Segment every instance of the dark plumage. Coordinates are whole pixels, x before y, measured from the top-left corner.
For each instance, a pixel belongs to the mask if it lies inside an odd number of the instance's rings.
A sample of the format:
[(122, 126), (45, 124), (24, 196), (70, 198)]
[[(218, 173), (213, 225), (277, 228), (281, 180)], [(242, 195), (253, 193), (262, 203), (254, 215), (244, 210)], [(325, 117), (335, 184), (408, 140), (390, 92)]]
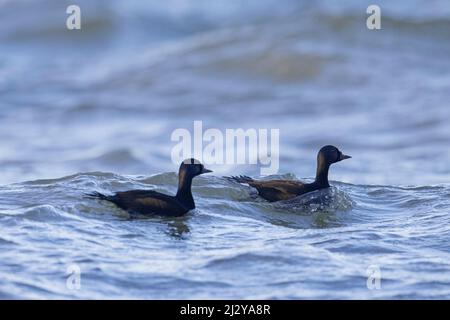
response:
[(271, 202), (290, 199), (297, 196), (320, 189), (327, 188), (330, 186), (328, 180), (328, 172), (331, 164), (332, 164), (352, 157), (344, 154), (334, 146), (329, 145), (321, 148), (317, 156), (317, 169), (315, 181), (311, 183), (303, 183), (299, 181), (283, 180), (267, 180), (269, 181), (255, 180), (246, 176), (239, 176), (227, 177), (227, 179), (240, 183), (245, 183), (257, 189), (259, 195), (263, 198)]
[(179, 170), (179, 181), (177, 194), (173, 196), (168, 195), (154, 191), (148, 190), (135, 190), (120, 192), (110, 196), (95, 192), (87, 195), (90, 197), (109, 201), (115, 204), (119, 207), (130, 212), (150, 215), (173, 216), (180, 216), (195, 208), (195, 205), (191, 190), (192, 179), (201, 174), (207, 173), (212, 171), (207, 169), (198, 161), (194, 159), (187, 159), (181, 163)]

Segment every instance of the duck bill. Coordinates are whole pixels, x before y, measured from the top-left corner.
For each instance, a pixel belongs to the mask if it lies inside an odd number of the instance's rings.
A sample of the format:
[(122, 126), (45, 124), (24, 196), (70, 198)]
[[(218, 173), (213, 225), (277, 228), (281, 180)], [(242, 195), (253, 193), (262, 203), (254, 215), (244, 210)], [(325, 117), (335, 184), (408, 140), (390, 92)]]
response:
[(201, 174), (210, 173), (214, 171), (204, 168), (203, 168), (201, 172)]
[(343, 154), (341, 154), (339, 160), (340, 161), (347, 159), (352, 158), (351, 156)]

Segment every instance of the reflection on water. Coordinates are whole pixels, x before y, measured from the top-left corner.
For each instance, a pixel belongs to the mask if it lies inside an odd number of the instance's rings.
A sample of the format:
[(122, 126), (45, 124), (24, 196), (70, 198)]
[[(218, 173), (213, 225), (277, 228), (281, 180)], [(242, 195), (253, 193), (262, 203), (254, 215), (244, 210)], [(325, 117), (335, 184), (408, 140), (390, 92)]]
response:
[(183, 221), (184, 219), (183, 217), (183, 220), (181, 219), (169, 222), (168, 224), (169, 230), (169, 234), (174, 237), (181, 238), (183, 237), (183, 235), (190, 232), (190, 230), (187, 224)]

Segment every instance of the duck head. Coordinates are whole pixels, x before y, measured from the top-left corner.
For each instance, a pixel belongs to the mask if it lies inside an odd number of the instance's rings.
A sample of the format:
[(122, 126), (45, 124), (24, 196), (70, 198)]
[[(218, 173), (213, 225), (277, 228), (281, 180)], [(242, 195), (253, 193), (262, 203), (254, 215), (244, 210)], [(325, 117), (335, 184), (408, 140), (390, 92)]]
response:
[(318, 159), (318, 163), (320, 162), (325, 164), (330, 165), (334, 163), (339, 162), (343, 160), (351, 158), (351, 156), (343, 154), (337, 147), (331, 145), (327, 145), (327, 146), (322, 147), (319, 152), (317, 157)]
[(197, 160), (193, 158), (191, 158), (184, 160), (181, 164), (179, 170), (179, 175), (192, 178), (199, 175), (212, 172), (211, 170), (205, 168), (203, 164), (202, 164)]
[(317, 164), (316, 183), (320, 184), (320, 185), (325, 187), (329, 186), (328, 179), (328, 171), (331, 164), (347, 159), (351, 158), (351, 156), (343, 154), (336, 146), (328, 145), (321, 148), (318, 153), (317, 158)]
[(186, 208), (190, 210), (195, 208), (195, 205), (191, 190), (191, 186), (193, 178), (199, 175), (206, 173), (213, 172), (207, 169), (196, 159), (191, 158), (183, 161), (180, 166), (179, 171), (179, 178), (178, 189), (176, 197)]

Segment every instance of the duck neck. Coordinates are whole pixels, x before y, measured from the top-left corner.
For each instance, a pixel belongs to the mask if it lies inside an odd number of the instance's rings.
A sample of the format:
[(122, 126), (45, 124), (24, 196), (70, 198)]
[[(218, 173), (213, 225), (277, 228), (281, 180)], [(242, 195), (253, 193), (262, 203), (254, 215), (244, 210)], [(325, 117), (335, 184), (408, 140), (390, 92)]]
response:
[(315, 183), (321, 187), (323, 188), (331, 186), (329, 184), (328, 178), (329, 166), (330, 165), (323, 161), (319, 160), (318, 163), (317, 167)]
[(195, 204), (193, 198), (191, 190), (192, 182), (192, 177), (188, 175), (184, 172), (180, 172), (179, 175), (179, 179), (178, 190), (176, 196), (176, 197), (182, 204), (186, 206), (190, 209), (194, 209), (195, 208)]

